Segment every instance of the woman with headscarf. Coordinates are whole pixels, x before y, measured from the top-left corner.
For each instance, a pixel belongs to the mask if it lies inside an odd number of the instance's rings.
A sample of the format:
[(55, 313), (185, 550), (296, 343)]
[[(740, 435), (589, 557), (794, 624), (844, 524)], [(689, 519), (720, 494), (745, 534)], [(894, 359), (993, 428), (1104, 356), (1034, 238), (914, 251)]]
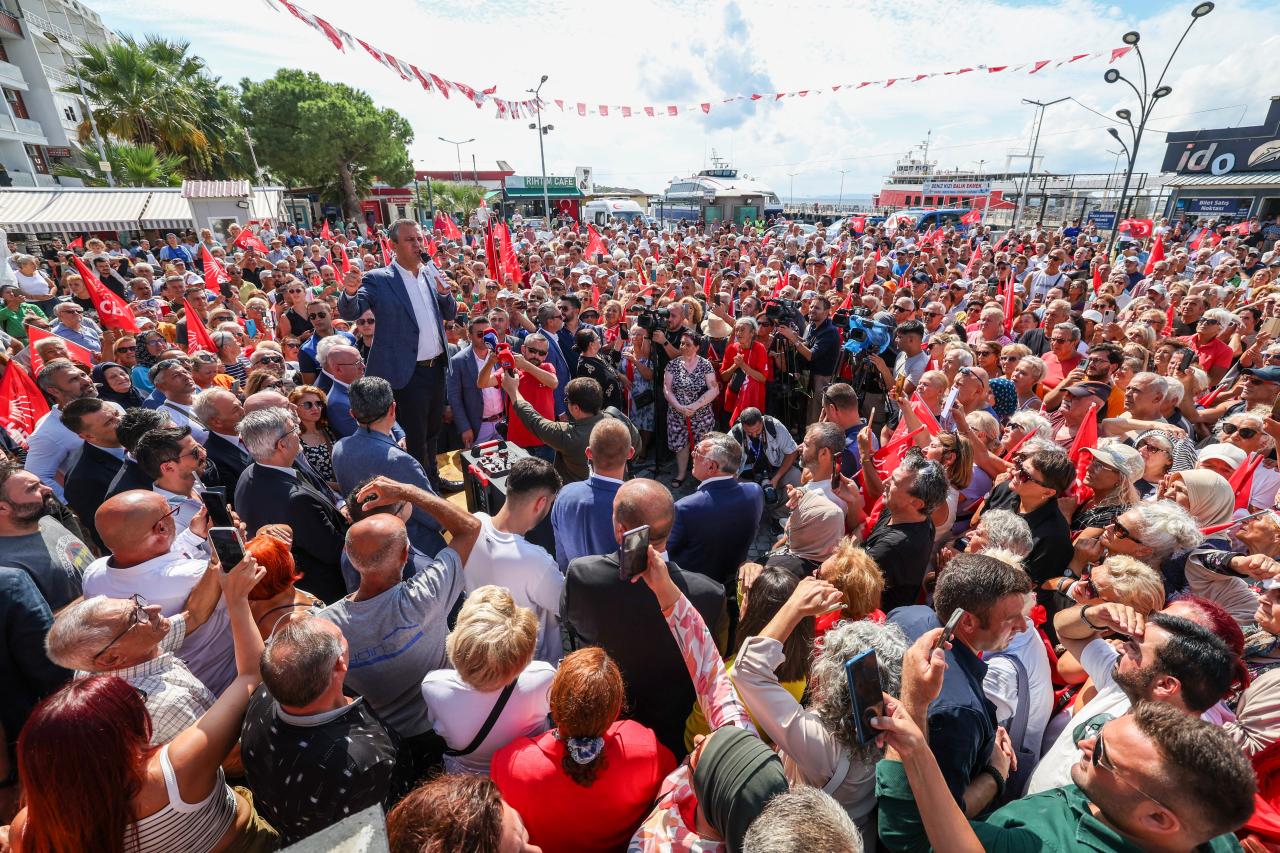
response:
[(1001, 424), (1005, 423), (1019, 409), (1019, 396), (1014, 382), (1010, 379), (997, 375), (996, 378), (990, 379), (988, 386), (991, 392), (995, 414)]
[[(747, 826), (772, 797), (789, 789), (780, 759), (760, 740), (729, 679), (712, 635), (697, 611), (671, 579), (664, 561), (650, 548), (648, 569), (639, 576), (650, 587), (688, 666), (699, 701), (712, 733), (699, 741), (692, 754), (663, 781), (654, 808), (631, 839), (627, 849), (649, 853), (673, 851), (740, 852)], [(815, 594), (825, 610), (838, 603), (838, 593), (830, 586), (814, 580)]]
[(117, 403), (123, 408), (142, 407), (144, 397), (132, 384), (129, 372), (121, 365), (115, 362), (100, 362), (92, 371), (92, 376), (99, 398)]
[(149, 374), (150, 368), (160, 360), (160, 356), (169, 346), (169, 341), (157, 330), (147, 330), (137, 335), (137, 343), (135, 352), (137, 364), (130, 372), (132, 384), (145, 396), (154, 391), (154, 386), (151, 382)]
[[(1216, 472), (1206, 469), (1195, 469), (1171, 473), (1164, 478), (1157, 492), (1157, 499), (1172, 501), (1187, 511), (1200, 529), (1230, 522), (1235, 510), (1235, 494), (1227, 480)], [(1185, 568), (1192, 551), (1171, 554), (1161, 565), (1167, 593), (1172, 596), (1185, 590), (1189, 586)], [(1231, 545), (1226, 531), (1221, 531), (1204, 540), (1197, 549), (1229, 549)]]

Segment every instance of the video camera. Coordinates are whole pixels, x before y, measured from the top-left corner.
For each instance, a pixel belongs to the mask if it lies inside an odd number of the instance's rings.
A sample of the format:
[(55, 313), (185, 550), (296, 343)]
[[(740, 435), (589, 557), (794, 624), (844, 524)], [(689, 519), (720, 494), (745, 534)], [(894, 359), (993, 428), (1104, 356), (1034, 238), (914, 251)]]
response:
[(800, 301), (776, 298), (772, 298), (764, 301), (764, 311), (766, 316), (775, 322), (787, 325), (798, 332), (803, 328), (805, 321), (800, 311)]
[(892, 329), (871, 319), (866, 308), (854, 308), (849, 317), (843, 349), (855, 358), (867, 352), (882, 353), (889, 347), (892, 341)]
[(670, 312), (667, 308), (661, 308), (643, 307), (637, 315), (635, 323), (651, 335), (655, 330), (667, 328)]

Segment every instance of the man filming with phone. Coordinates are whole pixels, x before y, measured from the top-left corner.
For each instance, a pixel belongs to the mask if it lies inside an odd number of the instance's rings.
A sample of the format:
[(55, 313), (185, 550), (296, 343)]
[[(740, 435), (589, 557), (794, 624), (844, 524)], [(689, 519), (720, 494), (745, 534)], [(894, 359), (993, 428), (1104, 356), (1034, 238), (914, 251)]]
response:
[(997, 728), (993, 705), (983, 695), (982, 684), (988, 666), (981, 656), (1002, 651), (1027, 624), (1023, 616), (1024, 599), (1032, 592), (1032, 581), (1022, 569), (983, 554), (959, 554), (947, 565), (935, 588), (933, 609), (923, 605), (904, 606), (889, 613), (886, 621), (899, 626), (911, 641), (947, 623), (960, 611), (964, 611), (955, 622), (940, 695), (928, 708), (928, 739), (951, 794), (969, 818), (982, 814), (1003, 792), (1011, 770), (1012, 747), (1007, 734)]

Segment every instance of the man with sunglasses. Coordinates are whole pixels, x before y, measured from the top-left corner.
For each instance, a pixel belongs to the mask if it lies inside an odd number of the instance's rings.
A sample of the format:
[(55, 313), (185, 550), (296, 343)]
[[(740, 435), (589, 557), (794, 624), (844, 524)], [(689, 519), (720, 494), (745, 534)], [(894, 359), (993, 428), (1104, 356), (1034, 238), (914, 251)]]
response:
[(876, 772), (879, 803), (879, 837), (890, 851), (980, 849), (1027, 853), (1065, 853), (1084, 849), (1120, 853), (1143, 851), (1210, 852), (1240, 850), (1233, 833), (1252, 815), (1257, 782), (1249, 763), (1219, 726), (1182, 715), (1161, 703), (1141, 702), (1131, 713), (1108, 722), (1083, 741), (1090, 754), (1072, 766), (1064, 786), (1010, 803), (978, 821), (970, 821), (950, 799), (923, 731), (928, 708), (939, 694), (945, 652), (932, 648), (940, 632), (936, 630), (921, 637), (904, 656), (902, 702), (888, 698), (885, 714), (872, 724), (885, 734), (886, 753)]
[[(1129, 606), (1115, 603), (1073, 605), (1053, 617), (1058, 639), (1089, 676), (1098, 691), (1075, 715), (1043, 757), (1031, 779), (1028, 790), (1032, 794), (1069, 783), (1082, 754), (1080, 747), (1110, 721), (1127, 713), (1133, 705), (1143, 701), (1163, 703), (1190, 717), (1203, 715), (1231, 692), (1243, 668), (1239, 658), (1210, 627), (1199, 623), (1205, 618), (1192, 606), (1178, 602), (1146, 619)], [(1120, 654), (1105, 637), (1120, 640)]]
[(328, 302), (321, 300), (309, 302), (306, 308), (306, 317), (313, 327), (313, 335), (299, 348), (298, 359), (304, 384), (316, 384), (323, 390), (328, 391), (327, 382), (320, 370), (320, 360), (318, 354), (318, 347), (322, 341), (332, 336), (336, 336), (352, 347), (357, 345), (357, 338), (347, 331), (338, 331), (333, 328), (334, 310)]
[(1197, 407), (1194, 400), (1187, 394), (1178, 409), (1193, 424), (1214, 424), (1225, 418), (1260, 406), (1271, 410), (1280, 394), (1280, 347), (1273, 357), (1269, 356), (1263, 366), (1244, 368), (1236, 386), (1239, 390), (1238, 397), (1221, 401), (1203, 408)]

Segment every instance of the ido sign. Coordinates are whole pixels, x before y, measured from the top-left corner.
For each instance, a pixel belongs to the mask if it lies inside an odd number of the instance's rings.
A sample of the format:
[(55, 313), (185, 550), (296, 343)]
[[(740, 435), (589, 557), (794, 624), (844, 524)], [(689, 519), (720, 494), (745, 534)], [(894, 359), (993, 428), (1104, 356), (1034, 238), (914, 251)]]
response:
[(1167, 146), (1161, 171), (1192, 175), (1200, 174), (1219, 175), (1236, 172), (1269, 171), (1280, 169), (1280, 100), (1272, 100), (1266, 117), (1260, 126), (1169, 133), (1166, 138)]

